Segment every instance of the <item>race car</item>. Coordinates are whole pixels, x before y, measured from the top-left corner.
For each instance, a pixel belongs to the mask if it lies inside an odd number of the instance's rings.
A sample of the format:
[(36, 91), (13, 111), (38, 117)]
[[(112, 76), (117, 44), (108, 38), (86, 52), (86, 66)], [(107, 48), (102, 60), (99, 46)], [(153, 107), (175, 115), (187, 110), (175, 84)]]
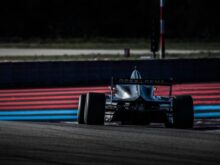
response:
[[(192, 97), (188, 95), (178, 96), (172, 96), (172, 79), (167, 80), (151, 79), (142, 79), (140, 72), (136, 68), (132, 73), (130, 78), (112, 78), (110, 90), (110, 94), (98, 93), (92, 93), (82, 94), (79, 99), (78, 112), (78, 124), (99, 125), (104, 125), (105, 122), (119, 122), (122, 124), (149, 125), (151, 122), (158, 123), (164, 123), (165, 127), (172, 128), (192, 128), (194, 121), (193, 105), (193, 101)], [(155, 86), (169, 86), (169, 96), (155, 96)]]

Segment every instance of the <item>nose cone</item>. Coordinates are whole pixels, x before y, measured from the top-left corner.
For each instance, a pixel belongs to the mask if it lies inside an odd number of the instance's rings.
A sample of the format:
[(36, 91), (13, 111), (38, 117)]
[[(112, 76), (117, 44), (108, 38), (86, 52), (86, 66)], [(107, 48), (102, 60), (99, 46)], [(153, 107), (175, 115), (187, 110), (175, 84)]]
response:
[(140, 72), (139, 72), (136, 68), (132, 73), (130, 78), (133, 79), (142, 79)]

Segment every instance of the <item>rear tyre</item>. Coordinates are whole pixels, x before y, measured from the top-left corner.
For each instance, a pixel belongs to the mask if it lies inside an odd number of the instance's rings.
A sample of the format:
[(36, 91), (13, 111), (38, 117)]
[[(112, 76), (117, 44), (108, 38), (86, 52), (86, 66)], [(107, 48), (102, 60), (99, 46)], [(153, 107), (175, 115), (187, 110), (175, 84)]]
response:
[(84, 119), (84, 113), (86, 98), (86, 94), (82, 94), (82, 96), (81, 94), (79, 98), (78, 109), (78, 118), (77, 119), (79, 124), (85, 124)]
[(174, 128), (180, 128), (184, 129), (189, 128), (193, 128), (194, 119), (193, 104), (193, 100), (191, 96), (178, 96), (174, 98), (173, 103), (173, 120)]
[(97, 93), (88, 93), (86, 97), (85, 110), (84, 114), (84, 118), (85, 124), (92, 125), (104, 125), (105, 107), (105, 94)]

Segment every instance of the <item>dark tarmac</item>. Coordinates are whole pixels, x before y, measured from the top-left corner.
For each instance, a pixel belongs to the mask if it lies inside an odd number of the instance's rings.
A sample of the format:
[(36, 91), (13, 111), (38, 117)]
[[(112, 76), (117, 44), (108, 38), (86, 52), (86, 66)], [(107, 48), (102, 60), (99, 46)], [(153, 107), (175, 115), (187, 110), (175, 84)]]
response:
[(27, 165), (44, 164), (54, 165), (61, 164), (67, 165), (72, 164), (80, 165), (81, 164), (98, 164), (102, 165), (119, 164), (124, 164), (128, 165), (135, 164), (145, 164), (149, 165), (162, 164), (187, 165), (191, 164), (200, 165), (220, 165), (220, 133), (219, 129), (208, 130), (204, 129), (182, 130), (164, 128), (160, 126), (125, 126), (117, 125), (95, 126), (79, 125), (71, 123), (48, 123), (14, 122), (0, 122), (0, 165), (15, 164)]

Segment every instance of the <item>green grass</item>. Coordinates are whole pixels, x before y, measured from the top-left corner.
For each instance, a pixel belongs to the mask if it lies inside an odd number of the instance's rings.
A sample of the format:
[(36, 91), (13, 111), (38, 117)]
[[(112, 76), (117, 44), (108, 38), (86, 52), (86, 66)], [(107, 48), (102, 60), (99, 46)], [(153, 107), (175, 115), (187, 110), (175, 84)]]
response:
[[(42, 40), (35, 40), (15, 42), (4, 43), (0, 43), (0, 48), (57, 48), (78, 49), (122, 49), (126, 48), (137, 49), (149, 49), (150, 47), (150, 40), (144, 39), (105, 39), (99, 38), (97, 39), (88, 39), (90, 40), (82, 39), (70, 39)], [(166, 40), (166, 48), (169, 49), (188, 49), (193, 50), (197, 49), (206, 50), (220, 50), (220, 42), (216, 41), (211, 41), (211, 42), (199, 40), (186, 40), (182, 41), (178, 40)]]
[(140, 39), (95, 39), (91, 40), (77, 39), (68, 39), (66, 40), (35, 40), (23, 42), (22, 42), (0, 43), (0, 47), (3, 48), (58, 48), (77, 49), (121, 49), (125, 48), (140, 49), (148, 49), (149, 47), (149, 42), (146, 40)]
[(166, 43), (166, 48), (168, 49), (172, 49), (189, 50), (220, 50), (220, 42), (205, 42), (199, 41), (201, 42), (195, 41), (187, 41), (189, 42), (185, 41), (186, 42), (182, 41), (168, 40)]
[(69, 56), (71, 55), (65, 55), (61, 56), (0, 56), (0, 62), (20, 62), (37, 61), (90, 61), (107, 60), (139, 60), (141, 56), (140, 55), (136, 55), (128, 58), (121, 55), (85, 55)]

